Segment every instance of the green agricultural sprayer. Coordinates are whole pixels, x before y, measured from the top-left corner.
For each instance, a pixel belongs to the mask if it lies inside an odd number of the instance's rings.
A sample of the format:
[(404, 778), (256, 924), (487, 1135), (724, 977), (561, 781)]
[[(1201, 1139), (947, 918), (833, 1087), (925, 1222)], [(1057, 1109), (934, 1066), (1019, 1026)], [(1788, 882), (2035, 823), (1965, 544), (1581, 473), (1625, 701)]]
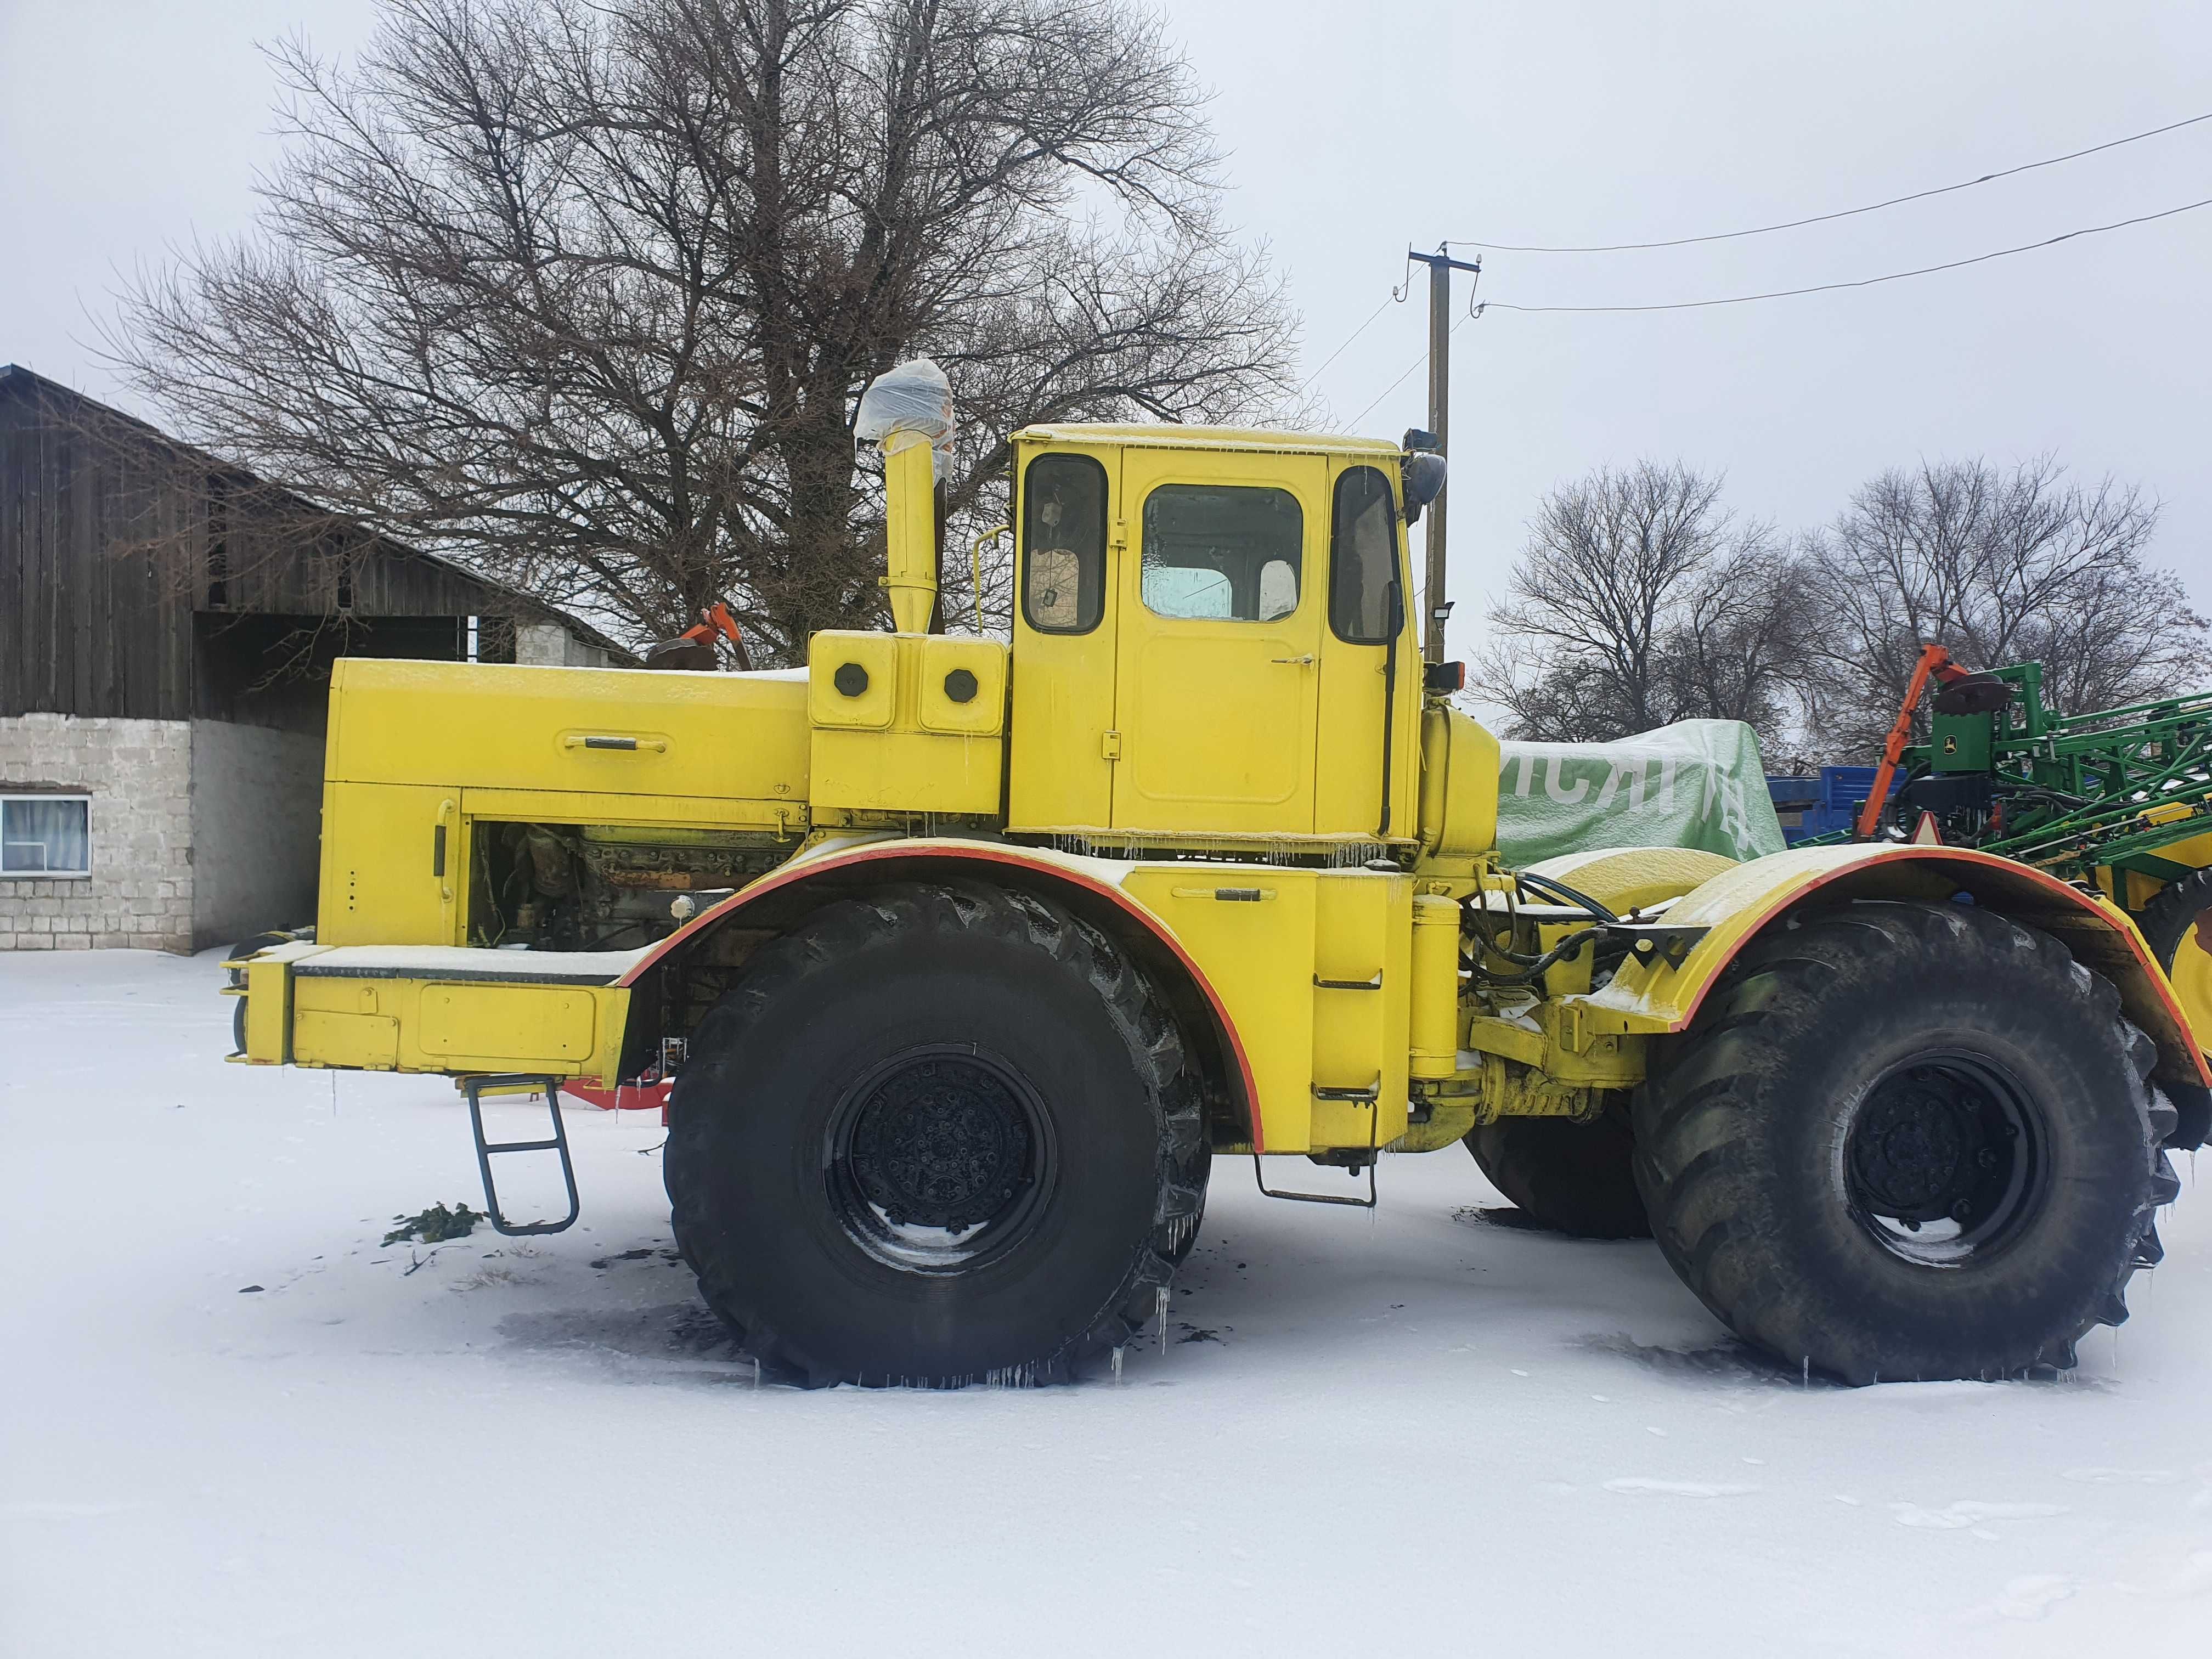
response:
[[(2167, 971), (2193, 1026), (2212, 1030), (2212, 692), (2197, 692), (2080, 714), (2059, 714), (2045, 707), (2042, 665), (2033, 661), (1976, 673), (1958, 666), (1942, 647), (1925, 647), (1856, 828), (1801, 844), (1882, 839), (1933, 841), (1993, 852), (2105, 891), (2128, 911)], [(1926, 743), (1906, 744), (1915, 707), (1931, 682), (1936, 684)], [(2184, 1111), (2207, 1111), (2208, 1102), (2182, 1103)], [(1899, 772), (1904, 781), (1890, 793), (1891, 775)]]

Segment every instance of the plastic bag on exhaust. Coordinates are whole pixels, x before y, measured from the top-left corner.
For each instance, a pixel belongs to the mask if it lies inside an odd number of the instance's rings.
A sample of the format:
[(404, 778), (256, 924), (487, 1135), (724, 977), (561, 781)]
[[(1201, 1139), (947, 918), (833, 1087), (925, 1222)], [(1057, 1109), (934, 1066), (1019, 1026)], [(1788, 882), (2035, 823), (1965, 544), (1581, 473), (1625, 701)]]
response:
[(1506, 864), (1522, 869), (1559, 855), (1613, 848), (1674, 847), (1702, 849), (1742, 861), (1784, 850), (1784, 836), (1765, 781), (1756, 737), (1749, 725), (1728, 720), (1695, 719), (1614, 742), (1582, 744), (1503, 741), (1498, 843)]
[(913, 433), (933, 446), (937, 476), (945, 477), (951, 456), (955, 428), (951, 390), (944, 371), (932, 360), (922, 356), (898, 365), (872, 381), (861, 397), (854, 428), (857, 442), (872, 444), (901, 433)]

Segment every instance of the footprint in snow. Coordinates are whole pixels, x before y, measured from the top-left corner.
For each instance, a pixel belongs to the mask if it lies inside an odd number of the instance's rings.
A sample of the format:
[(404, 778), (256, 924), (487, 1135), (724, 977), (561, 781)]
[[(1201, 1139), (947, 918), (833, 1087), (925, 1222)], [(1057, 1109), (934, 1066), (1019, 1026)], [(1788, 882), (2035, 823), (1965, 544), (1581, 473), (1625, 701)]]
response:
[(1961, 1529), (1978, 1527), (1990, 1521), (2051, 1518), (2068, 1512), (2064, 1506), (2039, 1503), (1989, 1503), (1961, 1499), (1937, 1510), (1910, 1503), (1893, 1503), (1889, 1506), (1897, 1522), (1908, 1527), (1933, 1529)]
[(1602, 1484), (1607, 1491), (1622, 1493), (1650, 1493), (1699, 1498), (1711, 1498), (1746, 1495), (1759, 1492), (1759, 1486), (1749, 1485), (1680, 1481), (1638, 1477), (1623, 1477), (1607, 1480)]
[(2076, 1581), (2059, 1575), (2034, 1575), (2014, 1578), (2007, 1583), (2004, 1592), (1993, 1602), (1993, 1611), (2005, 1618), (2018, 1620), (2041, 1620), (2051, 1606), (2075, 1594)]

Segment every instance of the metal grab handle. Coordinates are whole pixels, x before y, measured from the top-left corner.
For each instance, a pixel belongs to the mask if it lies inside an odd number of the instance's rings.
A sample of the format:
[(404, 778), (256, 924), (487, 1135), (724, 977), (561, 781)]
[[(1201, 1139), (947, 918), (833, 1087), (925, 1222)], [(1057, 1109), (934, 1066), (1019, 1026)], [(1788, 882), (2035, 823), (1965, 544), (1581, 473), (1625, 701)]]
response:
[(1281, 658), (1271, 659), (1274, 664), (1297, 665), (1311, 665), (1316, 661), (1316, 658), (1312, 653), (1297, 656)]
[(644, 750), (665, 753), (670, 746), (665, 739), (600, 734), (581, 735), (571, 734), (562, 739), (564, 747), (600, 750), (632, 751)]
[(984, 630), (981, 592), (982, 582), (981, 556), (983, 547), (1012, 532), (1011, 524), (1000, 523), (985, 531), (975, 538), (971, 544), (972, 591), (975, 623), (979, 634)]

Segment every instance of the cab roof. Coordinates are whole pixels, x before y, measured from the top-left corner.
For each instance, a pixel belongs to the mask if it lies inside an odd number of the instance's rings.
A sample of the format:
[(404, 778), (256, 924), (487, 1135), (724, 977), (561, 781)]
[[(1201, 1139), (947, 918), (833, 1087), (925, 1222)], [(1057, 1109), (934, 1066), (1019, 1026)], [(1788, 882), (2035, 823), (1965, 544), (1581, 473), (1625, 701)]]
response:
[(1196, 426), (1176, 423), (1098, 423), (1042, 424), (1028, 426), (1012, 434), (1015, 442), (1042, 444), (1106, 444), (1146, 447), (1231, 450), (1395, 457), (1402, 453), (1399, 446), (1390, 441), (1333, 434), (1292, 433), (1255, 428)]

